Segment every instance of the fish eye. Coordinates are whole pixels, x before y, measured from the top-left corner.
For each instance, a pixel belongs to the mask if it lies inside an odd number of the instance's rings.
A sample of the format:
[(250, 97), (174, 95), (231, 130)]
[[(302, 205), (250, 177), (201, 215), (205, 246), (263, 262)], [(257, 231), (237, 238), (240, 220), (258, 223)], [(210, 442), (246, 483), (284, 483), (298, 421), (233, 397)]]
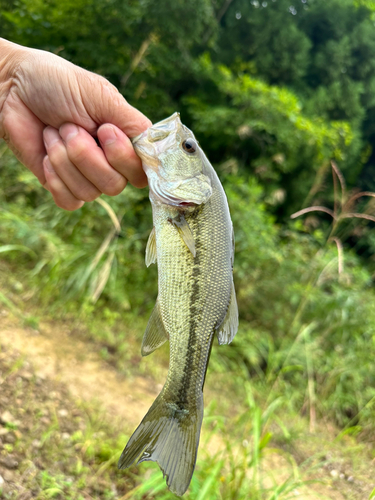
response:
[(183, 140), (182, 147), (187, 153), (191, 154), (195, 153), (197, 149), (197, 145), (195, 141), (191, 139), (188, 139), (184, 141)]

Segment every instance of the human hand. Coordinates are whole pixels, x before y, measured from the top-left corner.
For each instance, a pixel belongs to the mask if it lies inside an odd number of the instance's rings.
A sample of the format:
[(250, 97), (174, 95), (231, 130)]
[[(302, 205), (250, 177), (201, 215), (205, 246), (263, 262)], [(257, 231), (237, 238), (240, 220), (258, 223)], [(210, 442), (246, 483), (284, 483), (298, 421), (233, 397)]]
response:
[[(151, 122), (140, 112), (128, 104), (115, 87), (104, 78), (81, 68), (51, 53), (22, 47), (0, 39), (0, 53), (4, 47), (8, 50), (8, 56), (0, 69), (3, 76), (0, 82), (0, 138), (4, 139), (21, 162), (35, 174), (43, 186), (50, 191), (57, 205), (68, 210), (74, 210), (82, 206), (85, 201), (92, 201), (103, 193), (116, 196), (124, 189), (128, 181), (136, 187), (147, 186), (147, 179), (129, 138), (137, 135), (150, 126)], [(101, 148), (96, 145), (95, 136), (100, 140)]]

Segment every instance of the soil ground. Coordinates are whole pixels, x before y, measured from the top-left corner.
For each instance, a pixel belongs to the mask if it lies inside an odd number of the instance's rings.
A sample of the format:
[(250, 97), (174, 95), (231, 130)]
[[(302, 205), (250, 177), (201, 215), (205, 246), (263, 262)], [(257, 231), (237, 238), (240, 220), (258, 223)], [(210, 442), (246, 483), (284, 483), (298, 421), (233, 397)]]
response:
[[(89, 453), (90, 441), (87, 437), (88, 421), (84, 408), (85, 402), (101, 410), (107, 423), (115, 422), (114, 431), (122, 425), (124, 433), (129, 434), (140, 421), (161, 389), (161, 385), (150, 377), (123, 375), (100, 358), (95, 351), (95, 346), (69, 335), (69, 326), (41, 324), (38, 331), (22, 327), (19, 320), (2, 311), (0, 331), (0, 497), (24, 500), (60, 496), (66, 498), (106, 498), (104, 491), (116, 489), (116, 498), (122, 498), (136, 484), (130, 475), (119, 480), (115, 464), (109, 467), (109, 476), (103, 477), (103, 485), (87, 482), (77, 486), (62, 484), (48, 475), (50, 455), (43, 452), (46, 443), (53, 445), (52, 441), (66, 442), (66, 450), (73, 449), (73, 455), (66, 451), (67, 455), (61, 459), (60, 470), (74, 475), (77, 467), (94, 467), (96, 456), (107, 453), (101, 449)], [(342, 448), (328, 445), (338, 431), (324, 426), (313, 436), (293, 445), (291, 452), (298, 463), (310, 455), (327, 450), (324, 463), (317, 468), (315, 477), (320, 480), (295, 492), (295, 496), (304, 500), (327, 499), (338, 500), (351, 499), (362, 500), (371, 498), (370, 494), (375, 485), (374, 465), (365, 446), (351, 441), (346, 442), (351, 449), (349, 454), (341, 452)], [(280, 460), (273, 458), (266, 462), (282, 476), (287, 473), (287, 465)], [(40, 474), (52, 485), (42, 490), (51, 490), (50, 496), (41, 493)], [(57, 436), (50, 437), (54, 419), (58, 430)], [(29, 444), (23, 448), (16, 443), (23, 440)], [(214, 443), (213, 447), (220, 447), (220, 443)]]

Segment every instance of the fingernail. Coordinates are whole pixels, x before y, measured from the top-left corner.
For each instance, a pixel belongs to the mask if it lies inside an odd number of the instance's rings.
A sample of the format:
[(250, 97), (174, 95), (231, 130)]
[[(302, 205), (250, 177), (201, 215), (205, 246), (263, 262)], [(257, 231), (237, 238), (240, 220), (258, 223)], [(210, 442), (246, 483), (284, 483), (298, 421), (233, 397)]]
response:
[(57, 130), (51, 127), (46, 127), (43, 132), (43, 136), (44, 142), (46, 149), (47, 149), (60, 140), (60, 138), (59, 134)]
[(46, 156), (43, 162), (44, 166), (48, 172), (53, 173), (55, 172), (51, 163), (48, 156)]
[(72, 124), (65, 124), (60, 127), (59, 131), (60, 135), (64, 142), (67, 142), (73, 138), (79, 133), (79, 129), (76, 125)]
[(105, 138), (103, 142), (103, 144), (107, 146), (108, 145), (113, 144), (117, 139), (117, 137), (114, 128), (110, 126), (107, 126), (104, 131)]

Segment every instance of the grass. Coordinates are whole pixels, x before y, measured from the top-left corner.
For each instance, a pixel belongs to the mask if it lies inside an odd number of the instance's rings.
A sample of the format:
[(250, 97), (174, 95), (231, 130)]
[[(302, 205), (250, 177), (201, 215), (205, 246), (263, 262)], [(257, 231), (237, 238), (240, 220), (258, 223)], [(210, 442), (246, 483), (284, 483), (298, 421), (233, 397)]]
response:
[[(2, 498), (11, 499), (19, 498), (20, 494), (40, 500), (52, 498), (80, 499), (89, 498), (97, 495), (101, 498), (116, 498), (117, 492), (124, 493), (135, 484), (128, 474), (120, 474), (115, 467), (110, 467), (120, 452), (119, 446), (128, 438), (117, 428), (113, 429), (103, 416), (99, 408), (92, 403), (88, 405), (75, 401), (67, 391), (65, 386), (48, 379), (40, 379), (33, 371), (32, 366), (20, 358), (17, 353), (2, 348), (0, 352), (0, 365), (3, 378), (0, 400), (3, 415), (5, 407), (11, 421), (0, 427), (2, 431), (0, 441), (0, 468), (6, 482), (2, 492)], [(2, 467), (6, 458), (14, 460), (16, 465)]]
[[(249, 408), (239, 415), (230, 423), (222, 416), (214, 414), (215, 402), (205, 410), (203, 439), (200, 445), (199, 456), (196, 469), (186, 498), (190, 500), (214, 500), (218, 499), (239, 500), (251, 498), (256, 499), (278, 499), (287, 498), (292, 491), (304, 484), (301, 471), (295, 462), (291, 454), (280, 449), (275, 448), (270, 445), (272, 434), (264, 429), (272, 418), (272, 407), (262, 412), (249, 393)], [(142, 499), (146, 493), (151, 498), (163, 500), (171, 500), (175, 498), (173, 494), (165, 490), (165, 483), (159, 472), (153, 467), (150, 476), (124, 498)], [(275, 476), (266, 471), (271, 456), (288, 464), (286, 478), (281, 478), (276, 470)], [(231, 429), (232, 438), (228, 438), (228, 425)]]
[[(371, 452), (368, 446), (359, 442), (353, 433), (341, 433), (317, 420), (315, 433), (310, 433), (308, 419), (289, 412), (285, 398), (278, 398), (268, 401), (257, 392), (258, 388), (249, 381), (244, 384), (242, 377), (237, 377), (238, 392), (242, 397), (242, 403), (224, 385), (219, 392), (208, 382), (204, 423), (196, 470), (190, 487), (184, 498), (188, 500), (239, 500), (251, 498), (257, 500), (287, 499), (296, 497), (307, 498), (358, 499), (369, 498), (374, 485), (371, 470)], [(1, 458), (12, 456), (19, 464), (16, 470), (11, 470), (12, 489), (3, 491), (3, 498), (16, 499), (21, 492), (28, 492), (38, 500), (51, 498), (82, 499), (90, 498), (142, 500), (146, 499), (169, 500), (177, 498), (167, 490), (161, 473), (156, 464), (148, 463), (123, 471), (117, 471), (116, 463), (132, 429), (127, 429), (117, 418), (109, 420), (104, 410), (90, 400), (84, 402), (73, 399), (65, 386), (48, 379), (40, 379), (27, 359), (4, 347), (0, 352), (0, 369), (2, 376), (0, 407), (11, 412), (12, 420), (0, 427), (6, 429), (6, 434), (0, 433), (0, 476), (2, 472)], [(10, 442), (5, 442), (4, 436), (11, 436)], [(338, 476), (330, 475), (335, 470)], [(338, 490), (341, 496), (333, 495)]]
[[(19, 461), (19, 487), (32, 492), (38, 500), (63, 497), (67, 499), (82, 498), (94, 494), (101, 498), (143, 498), (146, 493), (152, 498), (176, 498), (171, 493), (166, 492), (165, 483), (159, 470), (153, 465), (142, 465), (140, 473), (137, 467), (126, 473), (117, 471), (115, 466), (128, 436), (121, 434), (118, 424), (107, 422), (98, 408), (92, 405), (83, 405), (71, 400), (63, 387), (48, 380), (43, 381), (43, 390), (36, 375), (26, 377), (23, 360), (12, 353), (3, 350), (1, 360), (5, 375), (2, 396), (8, 397), (7, 405), (15, 420), (6, 424), (9, 434), (17, 438), (13, 445), (4, 444), (1, 455), (10, 454)], [(205, 431), (196, 471), (187, 498), (195, 499), (212, 498), (243, 499), (251, 491), (254, 498), (282, 498), (295, 487), (301, 484), (297, 466), (293, 466), (293, 474), (284, 481), (267, 487), (262, 484), (263, 477), (260, 471), (265, 453), (280, 453), (293, 461), (288, 453), (269, 448), (269, 432), (262, 436), (264, 427), (272, 416), (272, 410), (262, 413), (249, 394), (251, 406), (245, 415), (232, 422), (231, 427), (237, 431), (234, 440), (225, 439), (227, 419), (214, 414), (214, 403), (207, 409), (204, 423)], [(22, 397), (22, 408), (10, 398), (17, 384), (17, 398)], [(5, 498), (16, 498), (13, 491), (5, 494)], [(145, 482), (142, 477), (148, 473), (152, 473)], [(34, 471), (24, 479), (26, 471)], [(215, 444), (219, 451), (212, 451)]]
[[(346, 473), (335, 456), (344, 456), (350, 470), (362, 478), (364, 486), (355, 485), (362, 498), (368, 497), (373, 485), (354, 458), (357, 451), (366, 465), (373, 456), (375, 377), (373, 366), (374, 321), (373, 294), (369, 272), (361, 266), (354, 255), (344, 252), (342, 242), (348, 229), (341, 220), (360, 213), (352, 207), (360, 197), (347, 195), (339, 172), (335, 166), (335, 206), (330, 212), (334, 222), (326, 235), (320, 230), (311, 235), (300, 221), (290, 229), (278, 230), (260, 202), (261, 191), (254, 180), (235, 178), (226, 183), (236, 229), (237, 251), (235, 273), (242, 318), (238, 335), (231, 346), (214, 347), (208, 375), (207, 401), (218, 401), (206, 409), (205, 427), (196, 470), (187, 498), (192, 499), (266, 499), (289, 498), (304, 490), (311, 480), (322, 480), (334, 487), (336, 479), (330, 472), (339, 468), (345, 481), (337, 487), (349, 498), (357, 498)], [(15, 186), (0, 207), (0, 299), (1, 307), (18, 317), (24, 325), (36, 330), (49, 321), (52, 329), (59, 322), (101, 354), (103, 359), (129, 378), (138, 375), (161, 380), (168, 365), (168, 349), (165, 345), (156, 355), (142, 360), (139, 353), (141, 340), (156, 294), (156, 270), (151, 268), (146, 271), (143, 256), (150, 225), (149, 204), (145, 194), (134, 190), (112, 200), (90, 205), (73, 214), (66, 214), (52, 205), (31, 175), (12, 164), (10, 186)], [(156, 466), (145, 463), (118, 477), (114, 466), (126, 438), (116, 439), (122, 428), (99, 417), (99, 408), (93, 406), (83, 411), (84, 429), (76, 428), (65, 444), (59, 413), (48, 414), (51, 421), (47, 429), (34, 422), (32, 437), (43, 444), (38, 453), (45, 456), (49, 467), (38, 470), (30, 487), (40, 498), (94, 496), (102, 498), (172, 498)], [(28, 451), (17, 438), (15, 443), (3, 443), (2, 454), (18, 453), (23, 460), (33, 460)], [(326, 427), (330, 428), (325, 438), (332, 442), (328, 453), (320, 440), (316, 450), (314, 436)], [(104, 490), (97, 493), (89, 477), (100, 475)], [(63, 467), (55, 467), (53, 460), (61, 452)], [(338, 202), (338, 187), (341, 182), (342, 200)], [(370, 204), (364, 214), (372, 220)]]

